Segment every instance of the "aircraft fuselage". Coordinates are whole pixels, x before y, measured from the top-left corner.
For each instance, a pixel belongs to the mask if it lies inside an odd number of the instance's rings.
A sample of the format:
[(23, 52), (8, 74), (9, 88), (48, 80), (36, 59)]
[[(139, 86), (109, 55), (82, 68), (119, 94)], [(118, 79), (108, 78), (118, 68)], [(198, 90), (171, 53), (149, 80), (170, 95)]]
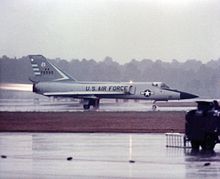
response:
[[(47, 96), (67, 97), (84, 98), (87, 96), (93, 96), (96, 98), (107, 98), (126, 99), (149, 100), (160, 101), (177, 100), (181, 99), (181, 92), (177, 90), (172, 90), (168, 88), (160, 88), (159, 83), (151, 82), (122, 82), (117, 83), (117, 82), (112, 83), (112, 82), (83, 82), (78, 83), (74, 82), (41, 82), (34, 85), (33, 91), (40, 94)], [(63, 94), (65, 92), (72, 92), (78, 91), (79, 94), (75, 95), (71, 93)], [(86, 95), (84, 94), (80, 95), (80, 91), (81, 92), (91, 92), (91, 94)], [(108, 94), (109, 93), (113, 93), (117, 92), (120, 94)], [(106, 94), (99, 93), (101, 92), (108, 92)], [(59, 95), (59, 92), (62, 92), (62, 94)], [(189, 95), (191, 94), (186, 93)]]

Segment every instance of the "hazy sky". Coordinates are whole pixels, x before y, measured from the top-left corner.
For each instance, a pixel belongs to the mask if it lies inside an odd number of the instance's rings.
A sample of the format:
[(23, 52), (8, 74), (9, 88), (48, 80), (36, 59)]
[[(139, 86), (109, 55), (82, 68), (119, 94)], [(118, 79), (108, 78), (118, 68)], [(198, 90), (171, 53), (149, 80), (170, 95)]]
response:
[(212, 59), (216, 59), (220, 58), (220, 0), (0, 0), (0, 56), (5, 55), (12, 57), (16, 56), (18, 57), (25, 56), (29, 54), (41, 54), (47, 57), (52, 58), (59, 57), (68, 59), (77, 58), (81, 59), (83, 58), (101, 60), (108, 56), (121, 63), (127, 62), (133, 59), (142, 60), (143, 58), (158, 59), (170, 61), (174, 59), (181, 61), (194, 58), (206, 62)]

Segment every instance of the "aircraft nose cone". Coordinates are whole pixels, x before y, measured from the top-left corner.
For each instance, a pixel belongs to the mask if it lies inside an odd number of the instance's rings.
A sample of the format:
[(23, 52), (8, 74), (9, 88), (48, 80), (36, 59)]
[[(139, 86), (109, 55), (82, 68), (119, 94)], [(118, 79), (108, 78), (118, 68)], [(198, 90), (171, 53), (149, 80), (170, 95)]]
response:
[(191, 99), (199, 97), (197, 96), (196, 95), (184, 92), (180, 92), (180, 99)]

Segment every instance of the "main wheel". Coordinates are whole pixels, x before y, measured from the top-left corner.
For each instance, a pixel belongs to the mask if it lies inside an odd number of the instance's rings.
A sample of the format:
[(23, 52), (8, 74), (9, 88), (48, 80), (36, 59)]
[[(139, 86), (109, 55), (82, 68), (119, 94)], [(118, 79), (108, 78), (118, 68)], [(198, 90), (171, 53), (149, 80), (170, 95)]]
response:
[(89, 110), (90, 109), (90, 105), (88, 104), (84, 104), (86, 105), (83, 105), (84, 110)]
[(97, 100), (94, 100), (92, 104), (94, 109), (97, 110), (95, 109), (99, 109), (99, 104), (100, 100), (99, 99), (95, 99)]

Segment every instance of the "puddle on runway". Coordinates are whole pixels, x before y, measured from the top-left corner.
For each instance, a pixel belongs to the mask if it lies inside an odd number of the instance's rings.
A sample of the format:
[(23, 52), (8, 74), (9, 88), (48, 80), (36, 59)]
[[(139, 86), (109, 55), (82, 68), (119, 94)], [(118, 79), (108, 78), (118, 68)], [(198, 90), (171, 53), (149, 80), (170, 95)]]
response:
[[(0, 155), (6, 155), (8, 158), (0, 158), (0, 178), (30, 178), (89, 178), (193, 178), (220, 178), (220, 146), (216, 145), (215, 150), (215, 155), (190, 155), (190, 149), (170, 148), (165, 148), (166, 142), (165, 135), (161, 134), (116, 134), (96, 133), (92, 134), (68, 133), (0, 133)], [(67, 160), (68, 157), (72, 157), (72, 160)], [(205, 163), (211, 163), (207, 166), (204, 166)]]

